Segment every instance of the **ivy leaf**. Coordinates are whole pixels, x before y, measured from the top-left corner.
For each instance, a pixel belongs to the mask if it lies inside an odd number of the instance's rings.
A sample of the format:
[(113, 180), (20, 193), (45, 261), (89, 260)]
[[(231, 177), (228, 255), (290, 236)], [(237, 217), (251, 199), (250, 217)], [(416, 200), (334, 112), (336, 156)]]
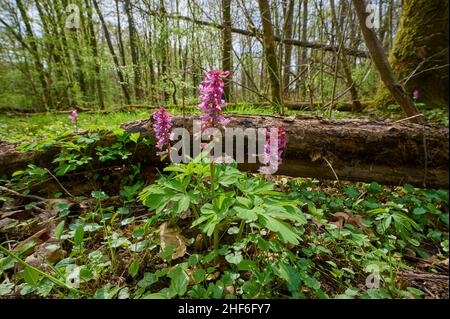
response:
[(238, 265), (243, 259), (242, 254), (240, 251), (239, 251), (229, 254), (226, 255), (225, 258), (229, 263)]
[(169, 288), (172, 293), (181, 297), (186, 293), (187, 287), (189, 280), (189, 276), (188, 276), (183, 268), (183, 264), (178, 264), (173, 270), (173, 271), (168, 274), (168, 277), (171, 278), (170, 286)]

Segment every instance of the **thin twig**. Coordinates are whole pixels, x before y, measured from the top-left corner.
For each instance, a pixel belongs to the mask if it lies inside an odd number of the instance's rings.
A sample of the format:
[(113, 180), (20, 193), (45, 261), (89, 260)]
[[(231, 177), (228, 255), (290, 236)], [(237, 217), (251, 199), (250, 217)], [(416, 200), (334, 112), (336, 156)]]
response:
[(52, 172), (46, 168), (45, 169), (56, 181), (67, 194), (72, 198), (74, 198), (74, 196), (61, 184), (54, 174), (50, 173)]
[(330, 162), (324, 157), (322, 157), (326, 162), (331, 169), (337, 181), (339, 182), (339, 179), (337, 175)]
[(413, 115), (413, 116), (398, 120), (394, 122), (393, 123), (393, 124), (409, 120), (420, 116), (425, 116), (421, 113), (419, 114)]
[(44, 198), (36, 195), (28, 195), (22, 194), (10, 189), (3, 186), (0, 186), (0, 190), (7, 192), (14, 195), (26, 198), (35, 199), (41, 201), (46, 201), (48, 200)]

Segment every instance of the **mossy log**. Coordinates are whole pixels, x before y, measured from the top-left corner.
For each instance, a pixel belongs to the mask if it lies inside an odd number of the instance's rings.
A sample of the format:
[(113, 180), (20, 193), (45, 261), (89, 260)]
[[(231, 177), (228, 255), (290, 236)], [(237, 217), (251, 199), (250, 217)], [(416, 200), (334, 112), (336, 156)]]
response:
[[(397, 123), (365, 120), (326, 120), (315, 117), (289, 117), (236, 115), (228, 117), (231, 121), (228, 127), (257, 128), (285, 125), (287, 133), (287, 147), (285, 151), (283, 163), (276, 174), (329, 179), (335, 179), (336, 175), (341, 180), (360, 181), (399, 185), (407, 183), (420, 187), (439, 187), (448, 188), (449, 131), (447, 127), (438, 127), (401, 122)], [(31, 163), (49, 168), (53, 167), (52, 160), (57, 153), (57, 148), (44, 151), (22, 153), (14, 149), (17, 144), (0, 142), (0, 176), (9, 174)], [(145, 165), (158, 166), (160, 162), (154, 148), (139, 144), (132, 158), (132, 162), (139, 162)], [(154, 137), (151, 118), (123, 124), (122, 128), (130, 133), (140, 132), (142, 137)], [(193, 116), (174, 116), (174, 127), (183, 127), (192, 131)], [(106, 145), (113, 143), (116, 138), (112, 135), (107, 135), (97, 144)], [(256, 170), (259, 165), (244, 163), (239, 166), (244, 170)], [(130, 164), (129, 158), (125, 163)], [(134, 151), (134, 146), (129, 149)]]

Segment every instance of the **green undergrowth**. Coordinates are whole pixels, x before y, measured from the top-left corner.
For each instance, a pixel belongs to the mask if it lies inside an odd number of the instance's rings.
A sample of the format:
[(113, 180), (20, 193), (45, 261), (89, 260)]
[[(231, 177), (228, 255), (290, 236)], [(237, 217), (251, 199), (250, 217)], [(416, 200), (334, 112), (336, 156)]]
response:
[[(215, 164), (213, 171), (207, 159), (199, 157), (187, 164), (150, 167), (132, 160), (138, 147), (151, 147), (155, 142), (141, 137), (139, 133), (128, 133), (116, 127), (128, 114), (99, 115), (81, 114), (78, 125), (96, 129), (85, 136), (70, 132), (64, 117), (57, 121), (49, 115), (43, 117), (48, 125), (56, 128), (43, 139), (28, 141), (17, 148), (22, 151), (57, 148), (50, 165), (31, 164), (0, 180), (0, 298), (308, 298), (448, 298), (448, 189), (419, 189), (407, 184), (395, 187), (371, 183), (355, 183), (283, 177), (270, 177), (238, 171), (236, 164)], [(110, 145), (102, 145), (102, 129), (111, 131), (116, 136)], [(36, 122), (31, 135), (37, 137), (42, 129)], [(437, 276), (435, 281), (420, 280), (422, 274)], [(147, 111), (132, 116), (145, 117)]]
[[(168, 165), (159, 172), (150, 171), (139, 164), (117, 165), (132, 157), (138, 144), (152, 142), (142, 140), (139, 135), (116, 131), (117, 141), (111, 146), (92, 147), (101, 136), (94, 133), (88, 136), (60, 137), (59, 141), (49, 141), (39, 144), (25, 144), (24, 150), (58, 145), (60, 150), (50, 167), (31, 165), (0, 181), (0, 207), (2, 214), (0, 221), (0, 298), (9, 298), (263, 298), (424, 298), (431, 295), (445, 297), (445, 282), (429, 287), (425, 281), (409, 280), (408, 274), (427, 273), (445, 277), (445, 262), (448, 258), (448, 191), (440, 189), (419, 189), (407, 184), (395, 187), (376, 184), (339, 182), (283, 177), (268, 177), (239, 171), (234, 164), (216, 164), (214, 171), (214, 194), (211, 198), (211, 166), (206, 158), (198, 158), (188, 164)], [(93, 169), (94, 162), (100, 162), (103, 169)]]

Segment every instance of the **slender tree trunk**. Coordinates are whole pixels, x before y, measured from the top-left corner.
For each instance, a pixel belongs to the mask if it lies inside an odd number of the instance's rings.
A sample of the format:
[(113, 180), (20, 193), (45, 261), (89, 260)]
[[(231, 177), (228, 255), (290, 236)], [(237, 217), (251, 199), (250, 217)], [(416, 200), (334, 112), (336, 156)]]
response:
[[(364, 0), (351, 0), (356, 11), (360, 26), (365, 42), (373, 61), (379, 72), (381, 79), (387, 88), (408, 117), (414, 116), (420, 114), (412, 99), (404, 90), (394, 75), (394, 74), (387, 58), (384, 53), (384, 49), (378, 39), (375, 32), (372, 28), (368, 28), (366, 24), (366, 5)], [(410, 120), (417, 122), (421, 122), (424, 120), (418, 116)]]
[(106, 23), (98, 5), (97, 0), (92, 0), (98, 16), (102, 25), (105, 36), (107, 43), (109, 49), (111, 54), (117, 71), (117, 75), (119, 79), (122, 90), (124, 95), (125, 101), (127, 104), (131, 104), (131, 100), (127, 84), (124, 78), (123, 73), (120, 67), (119, 61), (116, 54), (115, 53), (113, 45), (111, 39), (109, 31), (107, 28)]
[(101, 79), (100, 64), (98, 51), (97, 40), (96, 38), (92, 15), (92, 7), (89, 0), (85, 0), (85, 2), (88, 18), (88, 22), (90, 37), (90, 43), (92, 51), (94, 61), (95, 81), (99, 104), (99, 108), (103, 110), (105, 108), (104, 101), (104, 97)]
[(121, 62), (123, 66), (126, 66), (126, 59), (125, 50), (123, 42), (122, 29), (120, 14), (119, 0), (115, 0), (116, 13), (117, 23), (117, 33), (118, 41), (119, 53), (121, 58)]
[[(344, 73), (346, 85), (350, 88), (350, 93), (353, 107), (352, 108), (353, 112), (361, 111), (362, 105), (359, 99), (357, 89), (353, 80), (351, 72), (351, 68), (345, 55), (342, 51), (342, 48), (344, 44), (344, 35), (343, 33), (345, 29), (343, 25), (338, 25), (338, 23), (334, 1), (335, 0), (330, 0), (330, 5), (333, 25), (335, 26), (335, 31), (339, 42), (338, 57), (340, 59)], [(343, 13), (348, 12), (346, 4), (346, 0), (341, 0)], [(340, 20), (344, 23), (344, 18)]]
[[(233, 71), (232, 54), (232, 44), (231, 21), (231, 0), (222, 0), (222, 15), (223, 23), (224, 27), (222, 33), (222, 69), (227, 70), (231, 72)], [(232, 89), (232, 84), (229, 77), (225, 81), (224, 91), (224, 95), (227, 101), (231, 101)]]
[(42, 87), (44, 98), (44, 105), (43, 109), (49, 108), (51, 109), (54, 107), (53, 98), (52, 99), (50, 88), (48, 84), (47, 77), (45, 73), (45, 69), (43, 65), (39, 54), (35, 36), (34, 35), (29, 18), (28, 17), (22, 0), (16, 0), (17, 6), (21, 14), (23, 21), (25, 25), (29, 45), (28, 46), (33, 57), (35, 66), (38, 73), (39, 80)]
[(125, 9), (128, 20), (128, 25), (130, 41), (130, 48), (133, 66), (134, 76), (134, 81), (135, 97), (137, 101), (142, 100), (143, 96), (143, 92), (141, 82), (141, 77), (139, 61), (139, 54), (138, 47), (139, 49), (137, 34), (135, 27), (134, 19), (133, 14), (131, 7), (130, 0), (125, 0)]
[[(263, 32), (264, 54), (270, 82), (271, 90), (272, 102), (278, 105), (282, 105), (282, 98), (280, 80), (280, 72), (278, 60), (275, 45), (273, 29), (271, 18), (270, 8), (268, 0), (258, 0), (260, 13), (263, 27)], [(283, 107), (280, 108), (280, 113), (283, 114)]]
[[(284, 60), (283, 67), (283, 89), (284, 97), (287, 97), (289, 89), (290, 74), (291, 66), (292, 46), (289, 44), (285, 44)], [(285, 38), (292, 38), (294, 11), (294, 0), (288, 0), (288, 2), (287, 9), (285, 12), (284, 21), (283, 32)], [(284, 0), (283, 0), (284, 4), (287, 0)]]

